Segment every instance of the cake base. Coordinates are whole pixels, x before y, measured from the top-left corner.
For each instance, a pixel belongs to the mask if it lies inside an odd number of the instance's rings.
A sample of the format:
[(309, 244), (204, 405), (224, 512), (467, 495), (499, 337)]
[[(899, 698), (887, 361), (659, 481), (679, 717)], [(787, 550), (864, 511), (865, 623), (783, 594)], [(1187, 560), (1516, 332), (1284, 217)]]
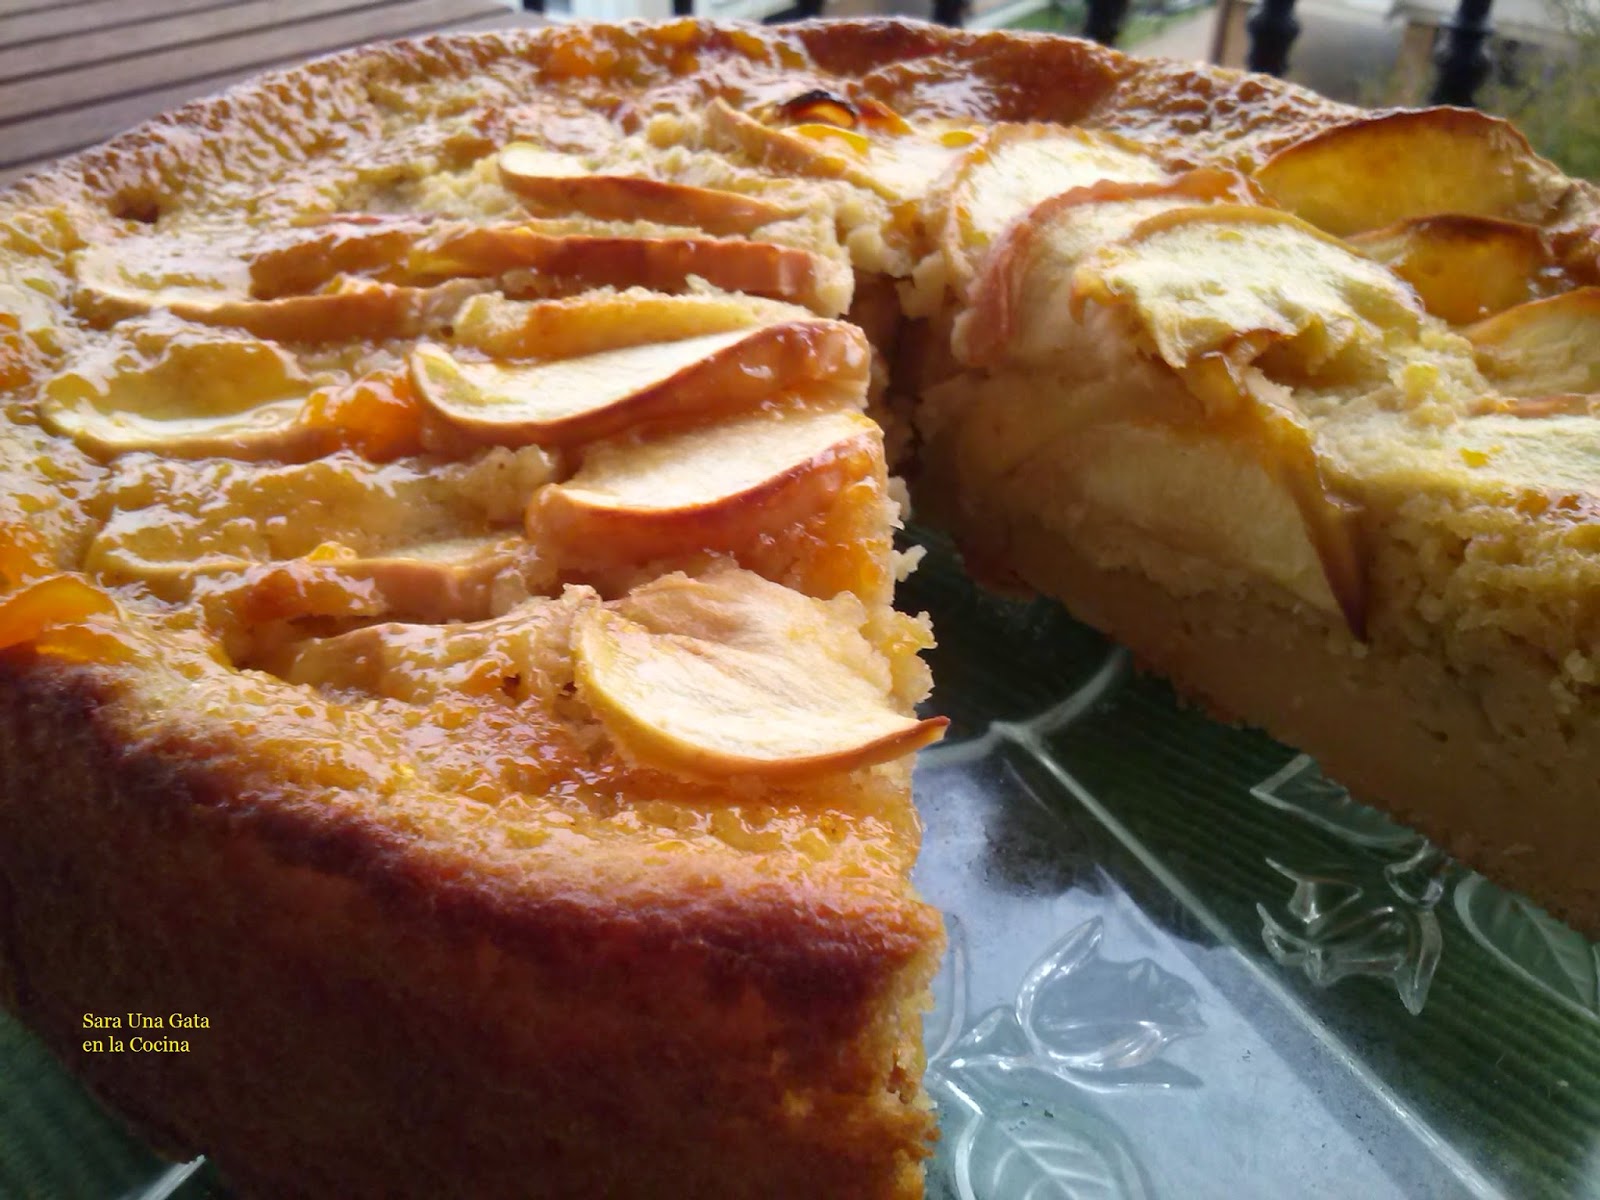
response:
[(1502, 886), (1524, 893), (1591, 938), (1600, 939), (1600, 877), (1594, 869), (1595, 781), (1600, 778), (1600, 723), (1580, 715), (1575, 726), (1557, 720), (1548, 690), (1549, 674), (1532, 661), (1507, 657), (1490, 676), (1464, 677), (1428, 655), (1370, 652), (1312, 613), (1226, 591), (1176, 596), (1133, 569), (1103, 567), (1071, 537), (1031, 513), (987, 508), (970, 500), (985, 489), (965, 488), (966, 504), (938, 515), (982, 573), (1001, 568), (1130, 649), (1142, 666), (1171, 680), (1182, 695), (1223, 720), (1252, 724), (1315, 757), (1326, 774)]

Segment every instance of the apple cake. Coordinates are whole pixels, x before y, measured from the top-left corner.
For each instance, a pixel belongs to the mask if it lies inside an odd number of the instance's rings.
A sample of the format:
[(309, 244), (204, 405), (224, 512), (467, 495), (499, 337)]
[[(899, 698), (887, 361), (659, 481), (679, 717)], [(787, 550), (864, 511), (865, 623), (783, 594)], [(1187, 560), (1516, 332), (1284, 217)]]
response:
[[(1261, 724), (1489, 874), (1600, 934), (1593, 803), (1600, 766), (1594, 402), (1600, 391), (1600, 204), (1498, 120), (1459, 110), (1365, 114), (1262, 77), (1129, 57), (1076, 40), (859, 21), (764, 29), (684, 23), (565, 27), (374, 46), (260, 79), (80, 154), (0, 196), (0, 998), (145, 1134), (182, 1153), (205, 1151), (246, 1195), (918, 1196), (934, 1122), (921, 1086), (920, 1016), (942, 947), (941, 921), (909, 884), (918, 840), (908, 761), (944, 724), (922, 717), (928, 622), (893, 610), (902, 474), (979, 574), (1053, 594), (1222, 715)], [(93, 1053), (81, 1041), (85, 1014), (201, 1015), (187, 1053)]]

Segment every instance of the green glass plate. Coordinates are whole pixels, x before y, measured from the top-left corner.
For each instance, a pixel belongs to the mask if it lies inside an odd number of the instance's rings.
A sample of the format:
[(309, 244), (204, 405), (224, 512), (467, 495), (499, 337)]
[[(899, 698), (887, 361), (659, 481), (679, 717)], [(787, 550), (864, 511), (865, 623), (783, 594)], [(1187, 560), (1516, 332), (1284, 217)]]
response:
[[(938, 1200), (1120, 1200), (1149, 1197), (1600, 1197), (1600, 950), (1534, 907), (1453, 863), (1416, 834), (1355, 803), (1308, 760), (1256, 733), (1222, 727), (1177, 703), (1166, 685), (1133, 672), (1124, 654), (1047, 601), (1011, 602), (973, 588), (938, 538), (922, 536), (931, 553), (902, 591), (903, 607), (932, 612), (941, 643), (931, 656), (938, 685), (929, 707), (952, 716), (951, 738), (921, 757), (916, 787), (928, 834), (917, 877), (926, 897), (946, 911), (952, 941), (927, 1027), (929, 1080), (944, 1131), (928, 1187)], [(186, 1200), (224, 1193), (205, 1164), (167, 1164), (134, 1142), (19, 1028), (0, 1019), (0, 1197), (34, 1200)]]

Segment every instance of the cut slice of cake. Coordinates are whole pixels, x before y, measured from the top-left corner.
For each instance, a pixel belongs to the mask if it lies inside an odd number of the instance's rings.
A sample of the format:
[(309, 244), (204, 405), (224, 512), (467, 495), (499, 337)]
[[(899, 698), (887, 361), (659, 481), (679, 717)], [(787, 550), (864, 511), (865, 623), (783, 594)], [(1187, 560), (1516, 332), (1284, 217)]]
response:
[[(953, 321), (959, 369), (930, 393), (922, 413), (926, 494), (980, 560), (1058, 598), (1223, 718), (1252, 722), (1316, 756), (1328, 773), (1496, 879), (1527, 891), (1587, 932), (1600, 933), (1600, 883), (1592, 869), (1600, 712), (1592, 697), (1596, 583), (1589, 514), (1600, 488), (1591, 412), (1600, 393), (1600, 360), (1582, 334), (1589, 275), (1553, 254), (1551, 226), (1597, 212), (1592, 190), (1564, 182), (1501, 123), (1473, 114), (1404, 114), (1364, 120), (1280, 150), (1224, 204), (1190, 186), (1077, 190), (1038, 205), (984, 258), (972, 298)], [(1457, 268), (1457, 237), (1470, 239), (1476, 268)], [(1383, 187), (1361, 185), (1373, 161), (1386, 162)], [(1335, 234), (1389, 227), (1342, 242)]]

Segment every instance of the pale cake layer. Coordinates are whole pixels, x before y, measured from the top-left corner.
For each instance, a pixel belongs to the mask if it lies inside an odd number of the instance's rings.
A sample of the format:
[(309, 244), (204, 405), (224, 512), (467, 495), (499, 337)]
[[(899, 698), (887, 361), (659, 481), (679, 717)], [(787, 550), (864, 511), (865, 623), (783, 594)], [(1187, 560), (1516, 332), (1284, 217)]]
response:
[(1314, 756), (1330, 778), (1428, 836), (1454, 857), (1513, 889), (1537, 896), (1558, 916), (1592, 935), (1600, 932), (1600, 889), (1593, 870), (1594, 780), (1600, 768), (1600, 719), (1592, 712), (1561, 712), (1551, 700), (1552, 671), (1538, 657), (1510, 647), (1463, 670), (1446, 664), (1437, 648), (1372, 648), (1355, 642), (1334, 622), (1286, 604), (1282, 592), (1200, 569), (1206, 585), (1186, 588), (1153, 581), (1137, 564), (1146, 555), (1172, 561), (1167, 548), (1140, 544), (1137, 530), (1064, 528), (1032, 507), (979, 503), (947, 518), (959, 542), (977, 548), (971, 561), (994, 578), (1060, 598), (1074, 614), (1130, 648), (1140, 665), (1171, 680), (1181, 694), (1221, 720), (1249, 723)]

